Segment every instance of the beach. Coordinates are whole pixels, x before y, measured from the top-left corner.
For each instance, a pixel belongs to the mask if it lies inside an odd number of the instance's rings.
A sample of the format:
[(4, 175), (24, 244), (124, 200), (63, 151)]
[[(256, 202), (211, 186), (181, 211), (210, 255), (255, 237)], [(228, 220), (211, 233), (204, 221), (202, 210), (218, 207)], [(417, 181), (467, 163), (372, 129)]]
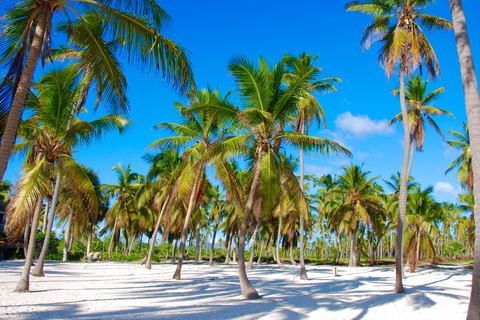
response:
[(30, 277), (30, 293), (13, 293), (23, 266), (23, 260), (0, 261), (0, 319), (143, 319), (258, 319), (465, 319), (471, 290), (472, 272), (459, 266), (444, 266), (434, 269), (420, 269), (415, 273), (406, 273), (404, 284), (407, 294), (396, 294), (392, 292), (395, 279), (395, 269), (390, 267), (337, 267), (337, 276), (333, 275), (331, 266), (307, 265), (308, 281), (299, 280), (299, 268), (294, 266), (256, 265), (248, 274), (249, 279), (262, 297), (258, 300), (244, 300), (241, 295), (236, 265), (217, 264), (212, 267), (204, 262), (196, 266), (187, 260), (182, 269), (182, 280), (171, 280), (176, 265), (168, 263), (153, 264), (150, 271), (140, 264), (125, 262), (65, 262), (46, 261), (44, 278)]

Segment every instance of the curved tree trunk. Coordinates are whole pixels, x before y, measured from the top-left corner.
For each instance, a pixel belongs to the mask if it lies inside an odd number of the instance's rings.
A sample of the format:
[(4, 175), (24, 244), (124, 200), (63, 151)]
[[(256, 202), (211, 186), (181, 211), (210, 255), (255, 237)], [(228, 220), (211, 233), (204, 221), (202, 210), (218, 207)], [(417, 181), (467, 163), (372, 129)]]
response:
[[(405, 293), (402, 280), (403, 278), (403, 236), (407, 202), (408, 184), (409, 177), (408, 174), (409, 146), (410, 148), (410, 131), (408, 121), (402, 121), (404, 129), (404, 150), (401, 175), (399, 202), (399, 212), (397, 222), (397, 231), (396, 254), (396, 282), (394, 290), (395, 293)], [(408, 119), (408, 116), (405, 98), (405, 68), (403, 64), (400, 67), (400, 100), (402, 116), (402, 119)]]
[[(472, 54), (461, 0), (450, 0), (450, 7), (452, 14), (455, 35), (461, 70), (462, 78), (470, 137), (471, 148), (473, 163), (474, 186), (475, 202), (480, 204), (480, 188), (477, 183), (480, 183), (480, 98), (476, 74), (474, 68)], [(477, 227), (475, 230), (475, 254), (471, 293), (467, 320), (480, 319), (480, 226), (480, 206), (476, 205), (474, 210), (475, 224)]]
[(46, 203), (44, 211), (44, 216), (42, 226), (42, 232), (45, 233), (46, 226), (48, 222), (48, 218), (50, 202), (50, 198), (48, 196), (46, 199)]
[(280, 261), (279, 248), (280, 244), (281, 232), (283, 221), (283, 208), (280, 204), (280, 212), (279, 223), (279, 227), (277, 235), (276, 248), (277, 264), (279, 267), (283, 266), (283, 264), (281, 260)]
[(23, 247), (24, 257), (26, 258), (28, 254), (29, 241), (30, 237), (31, 225), (31, 216), (27, 218), (27, 222), (25, 226), (24, 231)]
[(260, 183), (260, 163), (262, 158), (261, 149), (258, 158), (253, 171), (252, 185), (250, 189), (250, 192), (240, 227), (239, 234), (238, 261), (239, 278), (241, 290), (243, 297), (247, 299), (259, 299), (260, 297), (257, 291), (252, 285), (248, 279), (246, 272), (245, 265), (245, 247), (246, 233), (250, 216), (253, 210), (254, 199)]
[(63, 257), (62, 261), (65, 262), (69, 261), (68, 260), (68, 252), (70, 247), (71, 231), (73, 216), (73, 214), (69, 212), (67, 220), (68, 219), (65, 232), (64, 235), (64, 240)]
[(260, 247), (260, 252), (257, 262), (257, 264), (261, 264), (263, 256), (264, 246), (265, 248), (265, 243), (261, 242)]
[(246, 270), (251, 270), (252, 268), (254, 257), (257, 248), (258, 238), (259, 240), (259, 235), (260, 223), (259, 223), (256, 228), (255, 235), (254, 243), (249, 261), (247, 265)]
[(157, 234), (159, 230), (161, 223), (162, 218), (168, 202), (170, 196), (167, 196), (162, 206), (162, 208), (156, 223), (155, 227), (150, 244), (149, 250), (147, 256), (146, 265), (146, 269), (151, 269), (151, 259), (155, 245), (156, 241)]
[(88, 257), (90, 253), (91, 249), (91, 243), (92, 243), (95, 230), (95, 226), (92, 224), (89, 231), (87, 239), (87, 241), (86, 256)]
[(289, 250), (290, 260), (292, 265), (295, 266), (297, 265), (296, 261), (294, 260), (293, 245), (293, 240), (290, 244), (290, 250), (289, 248), (290, 252)]
[(211, 246), (211, 251), (210, 255), (209, 264), (211, 266), (213, 266), (214, 253), (215, 245), (215, 240), (218, 227), (218, 222), (215, 222), (214, 227)]
[[(48, 220), (47, 230), (46, 232), (44, 241), (40, 255), (36, 265), (32, 271), (31, 274), (35, 276), (45, 276), (43, 271), (44, 267), (44, 263), (47, 253), (49, 245), (53, 224), (55, 217), (56, 212), (56, 208), (58, 201), (61, 179), (60, 174), (57, 174), (56, 179), (54, 192), (53, 197), (51, 203), (50, 216)], [(48, 205), (48, 200), (47, 203)]]
[(184, 252), (189, 228), (189, 224), (195, 203), (195, 197), (203, 169), (203, 165), (200, 165), (196, 174), (195, 180), (192, 188), (192, 192), (190, 196), (189, 204), (182, 232), (181, 241), (177, 266), (174, 274), (172, 279), (181, 280), (181, 270), (184, 257)]
[(47, 24), (48, 9), (46, 5), (42, 5), (39, 11), (34, 34), (26, 62), (13, 99), (4, 131), (0, 148), (0, 176), (2, 181), (13, 146), (18, 125), (26, 98), (29, 91), (31, 82), (44, 42), (45, 32)]
[[(302, 214), (300, 214), (300, 254), (300, 279), (303, 280), (308, 280), (308, 278), (305, 267), (304, 256), (304, 219)], [(303, 193), (304, 190), (304, 165), (303, 148), (300, 148), (300, 186)], [(301, 132), (303, 135), (305, 132), (305, 125), (306, 124), (302, 123)], [(306, 211), (306, 215), (310, 214)]]
[(28, 250), (27, 254), (25, 258), (25, 262), (23, 270), (20, 278), (14, 291), (17, 292), (25, 292), (29, 291), (29, 277), (33, 256), (33, 252), (35, 249), (36, 234), (41, 211), (42, 207), (43, 200), (43, 196), (41, 196), (37, 202), (35, 209), (31, 227)]
[(229, 264), (230, 262), (230, 249), (232, 238), (231, 234), (232, 236), (233, 231), (231, 230), (229, 233), (228, 237), (227, 235), (227, 246), (226, 255), (225, 264)]
[(175, 238), (175, 240), (173, 240), (174, 244), (172, 248), (172, 259), (171, 263), (174, 264), (176, 260), (176, 251), (178, 242)]

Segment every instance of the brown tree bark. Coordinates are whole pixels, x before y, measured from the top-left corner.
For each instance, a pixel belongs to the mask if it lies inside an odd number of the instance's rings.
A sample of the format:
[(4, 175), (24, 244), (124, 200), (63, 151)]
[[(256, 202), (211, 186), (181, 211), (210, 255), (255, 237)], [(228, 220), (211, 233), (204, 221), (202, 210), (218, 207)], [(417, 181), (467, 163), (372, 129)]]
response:
[(181, 241), (178, 260), (176, 269), (172, 279), (178, 280), (182, 279), (181, 278), (181, 270), (183, 262), (184, 256), (185, 246), (187, 238), (189, 228), (189, 224), (195, 203), (195, 197), (203, 169), (203, 164), (197, 168), (198, 169), (192, 189), (192, 192), (190, 198), (186, 216), (183, 228), (181, 237)]
[[(302, 214), (300, 214), (300, 231), (299, 229), (300, 235), (300, 279), (303, 280), (308, 280), (308, 278), (305, 267), (304, 256), (304, 219)], [(304, 165), (303, 148), (301, 148), (300, 151), (300, 186), (303, 193), (304, 190)], [(305, 125), (306, 124), (302, 123), (301, 133), (304, 134), (305, 132)], [(308, 215), (309, 213), (310, 212), (305, 213)]]
[(25, 258), (25, 262), (23, 270), (20, 278), (14, 291), (15, 292), (25, 292), (29, 291), (29, 279), (31, 264), (32, 266), (33, 254), (35, 247), (36, 236), (43, 200), (43, 196), (40, 196), (37, 202), (35, 209), (31, 227), (28, 250), (27, 254)]
[(63, 257), (62, 261), (65, 262), (69, 261), (68, 260), (68, 254), (71, 242), (70, 243), (71, 237), (71, 228), (72, 226), (73, 214), (69, 212), (67, 220), (68, 219), (65, 232), (64, 235), (64, 242), (63, 253)]
[(38, 15), (38, 19), (36, 24), (35, 31), (25, 65), (15, 93), (13, 99), (1, 143), (0, 150), (0, 176), (2, 181), (13, 146), (19, 121), (27, 95), (29, 91), (32, 78), (42, 49), (44, 44), (45, 31), (47, 25), (48, 7), (44, 5), (40, 9)]
[(162, 206), (162, 208), (156, 223), (155, 227), (150, 244), (149, 250), (147, 256), (146, 265), (146, 269), (151, 269), (151, 259), (155, 245), (156, 241), (157, 234), (159, 230), (161, 223), (162, 218), (168, 202), (170, 196), (167, 196)]

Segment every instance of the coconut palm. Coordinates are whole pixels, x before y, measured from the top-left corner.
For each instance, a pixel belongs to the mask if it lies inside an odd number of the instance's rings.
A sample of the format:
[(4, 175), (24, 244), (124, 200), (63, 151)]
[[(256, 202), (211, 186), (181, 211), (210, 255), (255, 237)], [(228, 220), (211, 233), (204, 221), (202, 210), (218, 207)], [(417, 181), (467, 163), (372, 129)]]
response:
[(473, 188), (474, 184), (473, 173), (472, 152), (470, 144), (470, 139), (469, 128), (467, 124), (463, 122), (463, 132), (461, 133), (456, 131), (450, 130), (450, 134), (458, 140), (452, 140), (446, 142), (449, 147), (458, 149), (462, 152), (459, 157), (456, 158), (446, 171), (446, 174), (455, 168), (458, 168), (457, 175), (457, 181), (461, 184), (462, 188), (466, 189), (469, 193), (473, 193)]
[[(79, 12), (88, 8), (99, 10), (106, 21), (108, 38), (114, 39), (118, 36), (122, 37), (122, 46), (123, 50), (133, 62), (163, 72), (163, 76), (181, 91), (186, 90), (193, 82), (191, 68), (187, 57), (183, 49), (174, 42), (161, 36), (159, 32), (161, 26), (170, 19), (166, 12), (154, 1), (116, 1), (102, 2), (82, 0), (76, 0), (57, 2), (52, 0), (40, 1), (28, 0), (17, 4), (10, 10), (4, 18), (6, 25), (1, 34), (2, 42), (0, 57), (0, 63), (10, 63), (10, 68), (6, 77), (14, 83), (14, 93), (0, 148), (0, 176), (3, 176), (13, 145), (17, 127), (34, 72), (39, 59), (44, 63), (50, 52), (52, 21), (61, 13), (73, 12), (81, 21), (83, 17)], [(82, 34), (81, 39), (84, 45), (92, 53), (88, 56), (92, 62), (101, 55), (101, 50), (93, 37)], [(126, 100), (119, 99), (116, 107), (123, 109), (127, 108)], [(109, 81), (105, 81), (103, 90), (108, 94), (114, 91), (109, 85)], [(116, 74), (109, 75), (110, 80), (114, 81)]]
[[(434, 2), (434, 0), (405, 0), (401, 1), (381, 0), (362, 0), (348, 3), (346, 7), (347, 11), (354, 11), (364, 13), (373, 16), (373, 21), (364, 29), (360, 44), (368, 49), (373, 41), (381, 41), (379, 60), (384, 67), (388, 78), (398, 69), (400, 84), (400, 102), (403, 120), (408, 118), (405, 95), (405, 77), (418, 68), (422, 71), (422, 63), (425, 63), (427, 71), (434, 80), (440, 73), (440, 68), (434, 51), (422, 30), (439, 30), (452, 29), (452, 24), (444, 19), (423, 13), (421, 10)], [(400, 199), (397, 232), (396, 278), (395, 293), (405, 293), (402, 282), (402, 267), (403, 233), (407, 201), (408, 163), (411, 133), (408, 122), (403, 121), (405, 141), (401, 177)]]
[[(407, 111), (409, 117), (410, 137), (410, 157), (408, 171), (409, 176), (412, 166), (414, 147), (418, 151), (422, 151), (425, 133), (424, 123), (426, 122), (437, 131), (444, 140), (444, 137), (442, 132), (431, 116), (435, 115), (439, 116), (444, 115), (453, 116), (450, 112), (440, 109), (432, 107), (433, 102), (437, 100), (440, 94), (444, 91), (444, 87), (439, 88), (428, 94), (426, 93), (427, 89), (428, 81), (423, 82), (420, 76), (416, 75), (407, 82), (405, 91), (406, 98), (406, 102), (409, 107)], [(386, 126), (389, 126), (402, 120), (402, 114), (400, 113), (391, 120)], [(393, 94), (397, 95), (400, 91), (394, 89)]]
[[(285, 58), (271, 69), (262, 57), (258, 67), (243, 57), (234, 57), (228, 67), (238, 87), (238, 93), (245, 107), (238, 113), (231, 109), (227, 110), (221, 106), (209, 106), (216, 111), (218, 117), (225, 116), (240, 120), (244, 131), (234, 137), (219, 144), (215, 151), (226, 150), (231, 154), (252, 153), (251, 184), (238, 235), (238, 263), (240, 283), (242, 294), (246, 299), (254, 299), (259, 298), (258, 293), (248, 280), (245, 268), (245, 243), (248, 224), (254, 209), (254, 201), (260, 191), (263, 196), (263, 212), (272, 212), (279, 198), (281, 191), (279, 175), (281, 162), (279, 159), (280, 145), (287, 144), (298, 148), (302, 147), (309, 152), (316, 151), (321, 153), (350, 154), (348, 150), (336, 143), (328, 140), (309, 136), (301, 133), (284, 130), (287, 124), (297, 107), (297, 99), (302, 91), (303, 83), (308, 76), (297, 77), (284, 86), (287, 67)], [(290, 186), (303, 198), (305, 198), (298, 181)], [(301, 213), (305, 214), (307, 203), (303, 199), (296, 204), (306, 207)], [(290, 181), (297, 181), (292, 172), (284, 171), (290, 175)]]
[(105, 228), (112, 230), (112, 238), (111, 238), (108, 250), (109, 259), (112, 259), (112, 251), (115, 245), (119, 241), (120, 233), (122, 229), (126, 240), (128, 242), (129, 235), (127, 233), (128, 228), (133, 216), (137, 214), (134, 205), (134, 199), (136, 191), (140, 188), (143, 176), (137, 173), (132, 172), (129, 164), (125, 169), (120, 163), (111, 169), (117, 174), (118, 180), (117, 184), (103, 184), (102, 188), (109, 198), (117, 197), (114, 203), (106, 213), (106, 220), (107, 224)]
[(164, 138), (152, 143), (148, 148), (153, 148), (167, 146), (190, 146), (185, 152), (185, 156), (188, 160), (188, 164), (185, 168), (180, 179), (182, 184), (187, 186), (185, 190), (189, 189), (189, 198), (187, 211), (182, 232), (178, 263), (173, 278), (179, 280), (181, 277), (181, 271), (184, 255), (184, 251), (188, 233), (190, 220), (193, 211), (196, 207), (196, 201), (198, 198), (199, 187), (204, 173), (207, 160), (205, 157), (218, 141), (228, 134), (229, 128), (227, 123), (214, 116), (206, 109), (199, 110), (198, 107), (213, 104), (221, 104), (228, 105), (225, 99), (221, 97), (218, 89), (213, 91), (208, 88), (204, 90), (199, 90), (194, 94), (189, 94), (190, 100), (190, 107), (185, 106), (178, 102), (175, 105), (181, 113), (183, 117), (183, 124), (167, 123), (161, 123), (154, 127), (157, 129), (166, 129), (179, 136)]
[[(50, 194), (54, 175), (67, 177), (64, 185), (71, 190), (83, 189), (85, 195), (84, 199), (90, 210), (96, 210), (97, 199), (90, 181), (85, 173), (70, 155), (77, 148), (101, 137), (106, 131), (116, 128), (121, 131), (128, 122), (123, 116), (107, 116), (91, 122), (86, 122), (72, 116), (72, 111), (75, 107), (79, 91), (76, 72), (74, 66), (61, 70), (53, 70), (44, 75), (36, 86), (38, 96), (30, 95), (27, 105), (34, 115), (19, 126), (18, 136), (24, 141), (14, 146), (16, 152), (27, 150), (27, 160), (34, 166), (42, 165), (42, 173), (37, 177), (31, 176), (25, 168), (25, 177), (22, 181), (23, 189), (27, 185), (31, 188), (35, 188), (36, 180), (46, 175), (49, 187), (44, 189), (33, 194), (31, 190), (25, 194), (15, 196), (26, 203), (16, 202), (9, 210), (9, 222), (11, 230), (18, 230), (18, 226), (24, 225), (25, 217), (22, 212), (33, 207), (25, 197), (33, 196), (38, 201), (44, 201), (38, 198), (38, 192), (44, 195)], [(51, 217), (45, 240), (47, 247), (58, 197), (58, 192), (52, 199)], [(28, 280), (22, 279), (17, 287), (17, 291), (28, 291)], [(39, 268), (33, 273), (43, 275), (43, 263), (46, 252), (39, 259)], [(35, 234), (37, 229), (32, 229), (31, 233)]]
[[(337, 78), (318, 79), (321, 69), (317, 67), (314, 67), (314, 63), (318, 56), (313, 57), (304, 53), (297, 57), (287, 57), (287, 64), (291, 73), (286, 76), (287, 81), (291, 81), (296, 78), (302, 78), (302, 87), (299, 95), (294, 123), (297, 132), (304, 133), (308, 133), (309, 128), (313, 120), (317, 120), (319, 128), (322, 120), (325, 128), (325, 118), (324, 111), (312, 93), (326, 93), (336, 91), (334, 84), (341, 80)], [(303, 280), (309, 280), (305, 269), (304, 256), (304, 246), (303, 242), (304, 234), (304, 221), (302, 213), (300, 216), (300, 278)], [(303, 149), (300, 147), (300, 185), (303, 191), (304, 181), (304, 168)]]
[[(449, 0), (453, 23), (462, 77), (462, 82), (464, 89), (465, 101), (472, 148), (472, 156), (474, 163), (480, 163), (480, 119), (476, 116), (480, 111), (480, 97), (471, 48), (467, 30), (465, 17), (461, 0)], [(467, 318), (469, 320), (480, 318), (480, 228), (477, 228), (475, 232), (476, 245), (475, 250), (475, 258), (473, 274), (472, 287)], [(473, 170), (474, 181), (480, 181), (480, 168), (476, 165)], [(474, 214), (476, 226), (480, 225), (480, 208)], [(480, 203), (480, 188), (477, 188), (475, 194), (475, 201)]]
[[(356, 236), (357, 230), (362, 224), (364, 229), (367, 224), (371, 224), (370, 212), (375, 211), (380, 211), (383, 203), (382, 199), (378, 195), (374, 185), (374, 181), (378, 176), (367, 179), (367, 175), (371, 173), (362, 171), (363, 166), (352, 165), (341, 168), (344, 172), (338, 178), (336, 188), (331, 191), (332, 196), (342, 199), (342, 201), (338, 206), (332, 218), (332, 225), (338, 225), (343, 224), (343, 227), (350, 237), (351, 246), (350, 249), (350, 258), (349, 267), (356, 267), (357, 263)], [(360, 235), (363, 237), (363, 233)]]

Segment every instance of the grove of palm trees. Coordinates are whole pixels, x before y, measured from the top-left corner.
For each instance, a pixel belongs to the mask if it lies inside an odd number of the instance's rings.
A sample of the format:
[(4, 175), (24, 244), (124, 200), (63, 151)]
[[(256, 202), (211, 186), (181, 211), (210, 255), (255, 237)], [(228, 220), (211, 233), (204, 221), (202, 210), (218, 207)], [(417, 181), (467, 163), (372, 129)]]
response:
[(477, 1), (364, 0), (329, 3), (276, 1), (235, 3), (215, 1), (210, 3), (157, 1), (29, 1), (1, 1), (0, 38), (0, 170), (3, 178), (0, 202), (0, 303), (7, 319), (113, 318), (224, 319), (364, 319), (399, 318), (480, 319), (480, 235), (475, 227), (480, 216), (474, 201), (480, 201), (479, 170), (480, 99), (474, 65), (479, 63), (479, 5)]

